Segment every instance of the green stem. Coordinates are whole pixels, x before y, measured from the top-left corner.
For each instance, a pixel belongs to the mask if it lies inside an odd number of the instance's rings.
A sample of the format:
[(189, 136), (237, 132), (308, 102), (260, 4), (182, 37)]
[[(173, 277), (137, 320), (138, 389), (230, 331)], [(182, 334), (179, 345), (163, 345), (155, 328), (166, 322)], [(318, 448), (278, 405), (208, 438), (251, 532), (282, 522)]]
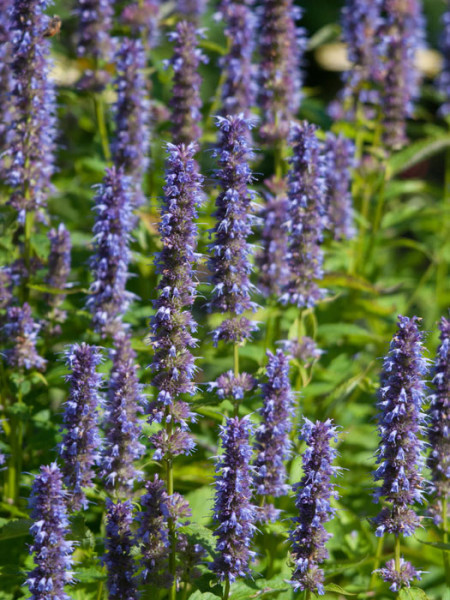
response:
[(378, 539), (375, 557), (373, 568), (369, 585), (369, 590), (372, 590), (375, 586), (376, 579), (376, 575), (375, 571), (377, 571), (380, 565), (382, 555), (384, 539), (384, 535), (378, 538)]
[(446, 254), (445, 250), (448, 246), (448, 242), (450, 231), (450, 224), (448, 223), (450, 216), (450, 150), (447, 150), (445, 160), (444, 196), (443, 201), (444, 208), (442, 234), (442, 240), (439, 246), (441, 249), (441, 254), (438, 261), (436, 277), (436, 293), (439, 313), (440, 315), (440, 307), (445, 305), (445, 300), (447, 285), (447, 262), (445, 259)]
[(277, 141), (274, 150), (274, 169), (275, 175), (278, 179), (282, 179), (283, 175), (283, 145), (281, 141)]
[[(443, 543), (447, 545), (449, 540), (448, 529), (448, 513), (447, 515), (448, 507), (448, 500), (445, 496), (442, 502), (442, 517), (443, 539)], [(447, 587), (450, 588), (450, 563), (448, 551), (444, 549), (443, 552), (443, 559), (446, 582)]]
[(226, 579), (224, 583), (224, 587), (223, 591), (222, 600), (228, 600), (230, 596), (230, 583), (229, 579)]
[(97, 123), (101, 141), (102, 148), (105, 160), (109, 162), (111, 158), (111, 152), (110, 152), (108, 136), (105, 117), (104, 106), (103, 98), (98, 94), (94, 95), (94, 100)]
[[(234, 347), (234, 376), (237, 378), (239, 375), (239, 344), (235, 342)], [(236, 401), (234, 405), (234, 416), (238, 418), (239, 408), (239, 402)]]
[[(170, 547), (169, 560), (169, 572), (172, 577), (172, 584), (169, 590), (169, 600), (176, 600), (176, 589), (177, 585), (176, 576), (176, 549), (175, 520), (169, 516), (168, 521), (168, 530)], [(167, 493), (169, 497), (172, 497), (174, 490), (173, 465), (171, 457), (165, 460), (166, 472), (166, 479)], [(172, 433), (172, 422), (166, 423), (166, 430), (169, 438)]]
[(311, 591), (309, 590), (305, 590), (305, 600), (310, 600), (311, 598)]
[(396, 534), (395, 539), (395, 546), (394, 550), (395, 562), (395, 568), (396, 572), (400, 573), (400, 563), (401, 549), (400, 536)]

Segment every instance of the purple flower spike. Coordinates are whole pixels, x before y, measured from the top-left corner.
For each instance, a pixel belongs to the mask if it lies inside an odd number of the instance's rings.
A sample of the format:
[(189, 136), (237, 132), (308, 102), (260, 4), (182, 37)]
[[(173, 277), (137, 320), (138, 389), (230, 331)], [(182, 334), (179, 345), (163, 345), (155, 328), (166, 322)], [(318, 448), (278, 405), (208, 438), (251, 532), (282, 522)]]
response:
[(196, 20), (205, 12), (207, 3), (208, 0), (176, 0), (176, 9), (178, 13), (191, 20)]
[(289, 280), (290, 272), (286, 259), (288, 248), (288, 234), (285, 226), (288, 219), (288, 211), (289, 205), (286, 181), (282, 179), (273, 178), (266, 184), (270, 191), (266, 196), (266, 200), (260, 215), (263, 223), (263, 228), (261, 234), (261, 242), (262, 250), (256, 255), (256, 263), (260, 268), (259, 281), (259, 287), (265, 296), (278, 295)]
[(406, 131), (406, 119), (412, 115), (414, 107), (414, 101), (418, 98), (420, 90), (420, 75), (415, 63), (415, 57), (417, 50), (424, 46), (425, 32), (425, 24), (420, 0), (382, 0), (382, 8), (385, 14), (383, 23), (380, 29), (380, 42), (384, 50), (384, 68), (381, 99), (381, 112), (383, 119), (385, 144), (390, 148), (396, 149), (401, 147), (407, 142)]
[(436, 524), (441, 524), (443, 515), (443, 501), (447, 499), (447, 511), (450, 518), (450, 321), (443, 317), (440, 322), (439, 327), (441, 333), (440, 337), (441, 343), (438, 350), (433, 373), (433, 381), (434, 392), (430, 397), (431, 402), (429, 412), (428, 438), (431, 450), (428, 460), (428, 466), (431, 472), (431, 491), (434, 496), (434, 501), (431, 506), (431, 512)]
[(110, 33), (111, 33), (113, 12), (113, 3), (109, 0), (77, 0), (75, 9), (79, 22), (77, 54), (81, 57), (92, 61), (92, 67), (84, 73), (82, 85), (88, 88), (102, 88), (109, 80), (109, 75), (106, 71), (102, 69), (105, 63), (112, 62), (113, 56), (113, 42)]
[(103, 559), (107, 569), (108, 600), (137, 600), (139, 597), (135, 575), (136, 568), (132, 554), (133, 544), (131, 525), (133, 520), (132, 509), (132, 503), (128, 501), (114, 503), (107, 497), (106, 502), (106, 554)]
[(380, 379), (380, 386), (377, 406), (380, 410), (378, 430), (381, 439), (377, 459), (379, 466), (374, 474), (375, 481), (382, 481), (382, 485), (376, 491), (374, 497), (376, 501), (383, 497), (391, 506), (385, 507), (374, 520), (377, 537), (391, 532), (396, 535), (412, 535), (419, 524), (419, 518), (411, 507), (416, 502), (423, 502), (423, 479), (421, 473), (424, 461), (422, 454), (425, 445), (419, 438), (424, 418), (422, 407), (425, 391), (424, 377), (427, 371), (426, 361), (423, 357), (422, 334), (418, 329), (418, 318), (398, 317), (398, 329), (391, 343), (389, 352), (384, 361), (383, 369)]
[(64, 592), (65, 585), (73, 582), (72, 559), (73, 543), (65, 540), (70, 530), (69, 522), (66, 505), (66, 495), (63, 489), (61, 471), (55, 462), (48, 466), (42, 466), (33, 483), (30, 500), (31, 518), (35, 521), (29, 530), (34, 539), (30, 547), (30, 553), (34, 554), (34, 561), (36, 566), (28, 575), (26, 583), (31, 593), (31, 600), (70, 600), (69, 595)]
[(114, 347), (112, 351), (113, 364), (110, 376), (108, 392), (106, 396), (104, 421), (106, 433), (105, 445), (102, 457), (102, 476), (106, 478), (106, 484), (109, 489), (118, 489), (124, 493), (132, 487), (136, 479), (140, 479), (141, 472), (137, 471), (133, 463), (143, 455), (144, 447), (140, 440), (141, 428), (138, 418), (138, 414), (143, 411), (144, 400), (137, 375), (135, 361), (136, 355), (131, 347), (130, 338), (127, 333), (121, 332), (114, 337)]
[(49, 40), (44, 37), (48, 24), (48, 18), (43, 12), (51, 3), (46, 0), (16, 0), (13, 4), (11, 14), (12, 45), (11, 56), (11, 69), (14, 80), (12, 95), (13, 118), (8, 128), (11, 135), (7, 145), (7, 155), (8, 167), (6, 175), (7, 182), (13, 189), (11, 203), (19, 213), (19, 222), (24, 224), (26, 212), (45, 209), (47, 195), (51, 187), (50, 179), (54, 171), (54, 164), (56, 111), (54, 86), (49, 73), (51, 65), (49, 57), (50, 49)]
[(319, 348), (314, 340), (307, 336), (303, 336), (300, 340), (296, 339), (280, 341), (280, 344), (285, 352), (292, 358), (300, 362), (303, 366), (308, 367), (320, 358), (324, 352)]
[(261, 4), (259, 19), (259, 46), (261, 58), (259, 69), (259, 104), (262, 114), (262, 125), (260, 131), (261, 137), (267, 143), (284, 141), (289, 132), (291, 119), (295, 116), (299, 108), (301, 98), (303, 55), (306, 48), (305, 30), (296, 26), (296, 22), (302, 17), (301, 8), (295, 7), (292, 0), (264, 0)]
[(36, 349), (37, 336), (40, 330), (40, 325), (33, 320), (30, 306), (25, 302), (22, 307), (14, 306), (8, 306), (6, 315), (5, 324), (3, 328), (4, 337), (12, 344), (12, 348), (6, 351), (6, 356), (8, 365), (14, 368), (29, 370), (36, 369), (41, 371), (45, 369), (47, 361), (42, 358), (38, 353)]
[(328, 226), (331, 230), (335, 240), (340, 240), (345, 238), (350, 239), (355, 235), (355, 230), (353, 224), (353, 213), (352, 198), (350, 189), (351, 185), (351, 169), (354, 165), (354, 146), (352, 141), (341, 135), (337, 136), (328, 132), (325, 144), (326, 168), (326, 179), (327, 195), (326, 202), (327, 206)]
[(171, 435), (161, 431), (151, 439), (157, 450), (156, 460), (182, 453), (188, 454), (193, 448), (193, 441), (190, 435), (182, 430), (187, 429), (187, 421), (193, 418), (186, 403), (179, 401), (179, 396), (184, 394), (193, 395), (196, 390), (194, 379), (196, 370), (194, 357), (191, 352), (197, 341), (193, 336), (197, 326), (192, 316), (191, 309), (195, 299), (197, 283), (195, 273), (198, 256), (196, 252), (197, 240), (197, 228), (195, 223), (198, 208), (203, 201), (202, 186), (203, 179), (198, 170), (198, 166), (193, 157), (197, 149), (196, 144), (174, 146), (168, 143), (167, 148), (168, 155), (164, 193), (159, 230), (162, 238), (162, 249), (155, 260), (157, 270), (162, 276), (158, 287), (159, 296), (154, 303), (156, 313), (152, 319), (150, 342), (155, 352), (151, 368), (154, 374), (152, 383), (158, 390), (156, 401), (150, 405), (151, 420), (162, 422), (163, 418), (182, 427), (179, 431), (176, 427)]
[(412, 564), (400, 557), (400, 569), (398, 572), (395, 567), (395, 560), (392, 559), (388, 561), (384, 567), (377, 570), (375, 572), (379, 573), (384, 581), (391, 584), (390, 587), (391, 591), (398, 592), (403, 587), (410, 587), (410, 584), (413, 579), (421, 580), (422, 571), (417, 571), (412, 565)]
[[(7, 145), (8, 136), (13, 115), (11, 100), (11, 95), (13, 88), (13, 80), (11, 67), (12, 41), (9, 16), (13, 2), (10, 0), (0, 0), (0, 148), (5, 149)], [(0, 155), (0, 176), (3, 180), (4, 174), (4, 158)]]
[(289, 433), (292, 427), (293, 399), (289, 378), (289, 360), (282, 350), (277, 350), (275, 354), (267, 351), (268, 363), (266, 369), (267, 381), (261, 385), (263, 405), (260, 411), (262, 421), (255, 433), (255, 444), (256, 458), (254, 462), (254, 477), (256, 493), (260, 495), (277, 497), (287, 494), (289, 487), (286, 483), (286, 473), (285, 462), (290, 456), (291, 443), (289, 439)]
[[(71, 249), (72, 247), (70, 233), (61, 222), (57, 229), (51, 229), (48, 234), (51, 246), (48, 261), (48, 274), (46, 278), (46, 283), (51, 287), (61, 290), (65, 289), (70, 272), (71, 266)], [(66, 312), (58, 309), (65, 298), (65, 293), (57, 294), (46, 294), (46, 303), (51, 307), (51, 317), (59, 323), (64, 322), (66, 318)]]
[(339, 470), (333, 463), (337, 455), (337, 451), (331, 447), (331, 441), (337, 442), (337, 429), (331, 420), (313, 423), (306, 418), (299, 438), (307, 444), (303, 457), (303, 468), (304, 474), (300, 482), (293, 487), (296, 492), (296, 506), (299, 512), (299, 516), (293, 519), (294, 527), (291, 531), (290, 538), (292, 545), (292, 555), (295, 565), (291, 582), (295, 590), (308, 590), (324, 595), (324, 574), (319, 564), (328, 557), (326, 542), (332, 536), (324, 529), (324, 523), (332, 519), (336, 511), (330, 504), (331, 499), (337, 499), (338, 495), (331, 480)]
[(131, 27), (132, 31), (136, 36), (140, 35), (145, 41), (146, 49), (150, 49), (157, 45), (158, 39), (159, 4), (159, 0), (143, 0), (136, 3), (132, 3), (126, 6), (123, 11), (121, 17), (123, 22)]
[(132, 186), (135, 206), (142, 205), (145, 200), (142, 189), (142, 180), (149, 163), (147, 155), (149, 147), (150, 135), (149, 127), (150, 113), (150, 105), (147, 86), (143, 71), (146, 65), (146, 58), (144, 48), (140, 40), (124, 38), (116, 56), (117, 74), (115, 85), (118, 94), (115, 106), (115, 120), (116, 126), (115, 139), (112, 146), (114, 164), (119, 167), (130, 177)]
[(250, 281), (250, 275), (252, 268), (249, 258), (250, 246), (247, 240), (252, 231), (252, 218), (250, 211), (254, 194), (248, 187), (253, 178), (248, 162), (253, 155), (248, 145), (248, 132), (252, 124), (241, 115), (226, 118), (216, 117), (220, 135), (219, 148), (214, 152), (220, 166), (216, 174), (221, 190), (216, 200), (214, 240), (210, 246), (211, 250), (210, 269), (214, 286), (211, 299), (208, 305), (209, 312), (232, 313), (232, 318), (224, 321), (213, 333), (215, 344), (220, 339), (240, 343), (249, 338), (255, 327), (253, 323), (239, 317), (243, 312), (256, 310), (256, 304), (251, 301), (252, 285)]
[(231, 370), (219, 376), (216, 382), (209, 383), (209, 391), (215, 390), (219, 398), (224, 399), (228, 398), (234, 401), (243, 399), (245, 394), (253, 389), (256, 383), (255, 379), (247, 373), (243, 372), (235, 376)]
[(97, 214), (93, 231), (95, 252), (91, 259), (90, 266), (94, 276), (94, 281), (90, 289), (90, 294), (86, 303), (93, 316), (94, 329), (104, 335), (112, 335), (123, 327), (121, 320), (134, 296), (125, 289), (128, 276), (128, 266), (130, 258), (129, 244), (131, 231), (134, 224), (133, 209), (129, 177), (125, 175), (121, 169), (113, 168), (107, 170), (102, 184), (97, 186), (98, 191), (94, 201)]
[(440, 43), (441, 50), (443, 57), (443, 65), (442, 70), (437, 80), (437, 87), (442, 97), (443, 102), (439, 110), (439, 114), (444, 117), (450, 116), (450, 5), (447, 1), (447, 10), (443, 13), (442, 18), (443, 31)]
[(99, 393), (101, 377), (96, 370), (101, 361), (99, 350), (95, 347), (83, 343), (73, 345), (66, 353), (66, 364), (72, 372), (65, 378), (70, 387), (69, 397), (65, 404), (65, 410), (63, 418), (64, 428), (63, 438), (59, 447), (59, 452), (63, 462), (64, 481), (70, 492), (69, 505), (73, 511), (87, 507), (87, 501), (82, 487), (93, 487), (93, 466), (99, 463), (100, 459), (101, 442), (98, 431), (97, 416), (101, 400)]
[(148, 582), (161, 587), (170, 587), (172, 578), (168, 571), (168, 560), (170, 549), (168, 526), (167, 521), (170, 514), (169, 501), (164, 482), (156, 476), (153, 481), (148, 481), (145, 486), (146, 492), (140, 499), (141, 511), (138, 515), (139, 528), (137, 534), (140, 544), (143, 571), (142, 576), (144, 583)]
[(220, 435), (222, 440), (223, 454), (219, 457), (216, 467), (216, 493), (214, 509), (214, 519), (218, 526), (214, 534), (217, 538), (216, 550), (218, 555), (212, 565), (212, 569), (217, 575), (221, 581), (227, 580), (232, 582), (238, 577), (246, 577), (250, 572), (249, 563), (255, 554), (250, 548), (251, 540), (255, 530), (256, 512), (256, 507), (251, 504), (252, 492), (252, 481), (251, 468), (249, 464), (252, 454), (249, 438), (252, 433), (252, 422), (247, 418), (240, 419), (236, 417), (227, 419), (226, 424), (220, 428)]
[(256, 90), (252, 60), (254, 45), (256, 21), (252, 9), (242, 4), (232, 2), (224, 13), (225, 24), (225, 34), (229, 42), (229, 50), (226, 56), (220, 58), (220, 65), (223, 70), (225, 79), (222, 89), (222, 107), (221, 112), (222, 116), (243, 114), (248, 119), (251, 114), (251, 110), (255, 103)]
[(378, 30), (382, 22), (381, 15), (381, 7), (383, 0), (346, 0), (341, 16), (342, 36), (347, 48), (348, 61), (352, 64), (352, 68), (343, 74), (344, 87), (340, 93), (337, 101), (332, 103), (330, 112), (334, 119), (355, 120), (358, 105), (369, 118), (373, 116), (374, 108), (380, 101), (380, 95), (374, 84), (379, 81), (383, 71), (382, 49), (377, 38)]
[(317, 281), (323, 277), (322, 265), (323, 261), (323, 252), (321, 248), (325, 223), (325, 175), (326, 169), (325, 160), (321, 153), (319, 141), (316, 136), (316, 127), (305, 121), (293, 127), (291, 138), (293, 153), (289, 175), (289, 216), (288, 227), (290, 234), (289, 251), (287, 257), (291, 273), (291, 279), (284, 289), (280, 300), (282, 304), (292, 304), (300, 307), (312, 307), (325, 296), (325, 291), (318, 288)]
[(175, 31), (169, 34), (169, 40), (175, 42), (173, 56), (166, 64), (172, 66), (174, 72), (172, 94), (170, 105), (172, 112), (172, 136), (175, 144), (188, 144), (198, 141), (201, 135), (201, 113), (202, 101), (200, 95), (200, 89), (202, 80), (198, 72), (199, 65), (208, 61), (206, 57), (197, 46), (199, 37), (203, 37), (202, 31), (196, 29), (195, 24), (183, 21), (177, 24)]

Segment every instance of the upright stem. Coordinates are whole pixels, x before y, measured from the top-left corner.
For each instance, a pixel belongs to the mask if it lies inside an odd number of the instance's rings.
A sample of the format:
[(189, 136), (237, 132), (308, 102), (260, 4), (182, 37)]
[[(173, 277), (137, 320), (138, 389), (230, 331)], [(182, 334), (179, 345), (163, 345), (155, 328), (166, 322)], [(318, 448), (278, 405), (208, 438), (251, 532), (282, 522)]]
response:
[(444, 305), (445, 301), (445, 296), (447, 284), (447, 263), (445, 259), (445, 249), (448, 244), (448, 239), (450, 230), (450, 226), (448, 222), (450, 217), (450, 148), (446, 150), (445, 164), (444, 195), (444, 209), (442, 233), (442, 242), (438, 245), (441, 249), (441, 255), (437, 262), (436, 287), (436, 292), (439, 309), (439, 315), (440, 313), (440, 307)]
[(374, 588), (376, 579), (376, 573), (375, 573), (378, 569), (380, 565), (383, 548), (384, 536), (378, 537), (378, 539), (375, 557), (374, 564), (369, 585), (369, 590), (372, 590)]
[[(443, 543), (447, 545), (449, 541), (448, 528), (448, 517), (447, 513), (448, 509), (448, 500), (445, 495), (442, 502), (442, 516), (443, 538)], [(447, 549), (443, 549), (443, 557), (444, 569), (447, 587), (450, 588), (450, 563), (448, 551)]]
[(105, 160), (109, 162), (111, 158), (111, 154), (109, 146), (108, 134), (107, 132), (105, 116), (103, 99), (100, 94), (94, 94), (94, 100), (97, 123), (101, 141), (102, 148)]
[(397, 535), (395, 537), (395, 547), (394, 551), (395, 559), (395, 569), (399, 574), (400, 570), (400, 556), (401, 552), (400, 537), (401, 536)]
[[(176, 549), (175, 526), (175, 522), (173, 518), (169, 516), (168, 521), (168, 528), (170, 548), (169, 559), (169, 572), (173, 579), (169, 592), (169, 600), (176, 600), (176, 588), (177, 584), (176, 579)], [(173, 466), (172, 459), (170, 458), (166, 460), (166, 477), (167, 493), (170, 498), (173, 495), (174, 491)], [(172, 423), (166, 423), (166, 430), (169, 436), (172, 434)]]
[[(234, 345), (234, 376), (237, 378), (239, 375), (239, 344), (236, 342)], [(239, 403), (236, 401), (234, 405), (234, 416), (237, 417), (238, 415), (239, 407)]]
[(230, 595), (230, 583), (229, 579), (226, 579), (224, 583), (224, 588), (222, 598), (222, 600), (228, 600)]

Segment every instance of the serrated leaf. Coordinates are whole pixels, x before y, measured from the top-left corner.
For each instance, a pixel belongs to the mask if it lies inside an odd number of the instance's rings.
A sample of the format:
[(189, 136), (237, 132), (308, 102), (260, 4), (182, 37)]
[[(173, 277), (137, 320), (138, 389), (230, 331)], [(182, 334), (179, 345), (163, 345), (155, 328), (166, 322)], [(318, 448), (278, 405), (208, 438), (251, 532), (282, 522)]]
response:
[(196, 523), (191, 523), (182, 527), (181, 530), (187, 537), (195, 543), (199, 543), (212, 555), (214, 552), (216, 541), (210, 529)]
[(33, 521), (29, 519), (16, 519), (9, 522), (0, 529), (0, 540), (12, 539), (28, 535), (30, 528), (33, 523)]
[(338, 585), (333, 583), (331, 583), (324, 586), (324, 587), (326, 591), (331, 592), (337, 593), (346, 596), (355, 596), (358, 594), (356, 593), (347, 591)]
[(433, 547), (447, 552), (450, 552), (450, 545), (449, 543), (437, 542), (426, 542), (421, 540), (417, 538), (415, 538), (419, 543)]
[(90, 568), (82, 568), (76, 571), (75, 576), (75, 580), (82, 583), (94, 583), (106, 580), (106, 574), (98, 568), (92, 567)]
[(411, 587), (413, 588), (405, 588), (401, 589), (398, 595), (398, 600), (429, 600), (429, 598), (425, 592), (419, 588)]
[(403, 172), (421, 162), (450, 147), (450, 136), (445, 136), (438, 139), (432, 138), (425, 139), (409, 145), (403, 150), (394, 154), (390, 159), (388, 164), (390, 174), (395, 175)]
[(215, 599), (222, 597), (209, 592), (202, 592), (198, 590), (193, 593), (193, 594), (189, 596), (189, 600), (217, 600)]

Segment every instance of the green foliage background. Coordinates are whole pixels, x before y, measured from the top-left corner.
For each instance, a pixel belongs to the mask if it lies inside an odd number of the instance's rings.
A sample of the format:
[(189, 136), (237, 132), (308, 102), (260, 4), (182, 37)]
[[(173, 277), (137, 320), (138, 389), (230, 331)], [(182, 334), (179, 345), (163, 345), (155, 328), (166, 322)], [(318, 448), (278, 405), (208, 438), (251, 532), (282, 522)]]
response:
[[(386, 353), (398, 314), (422, 316), (429, 359), (433, 358), (437, 345), (436, 322), (449, 308), (448, 266), (450, 259), (450, 135), (447, 124), (435, 118), (437, 100), (430, 81), (425, 81), (423, 98), (417, 110), (417, 119), (410, 124), (411, 145), (384, 160), (371, 144), (373, 132), (369, 123), (365, 134), (374, 169), (355, 173), (354, 188), (359, 233), (354, 241), (337, 243), (327, 239), (324, 286), (331, 292), (314, 312), (306, 310), (299, 325), (297, 310), (258, 300), (262, 307), (255, 317), (262, 324), (253, 342), (241, 349), (241, 368), (258, 376), (263, 373), (265, 349), (298, 330), (314, 337), (325, 354), (309, 369), (293, 363), (293, 384), (298, 392), (298, 413), (313, 419), (333, 418), (343, 429), (339, 465), (343, 467), (337, 516), (328, 528), (334, 536), (329, 543), (330, 557), (326, 564), (327, 598), (343, 597), (345, 591), (359, 598), (374, 597), (381, 600), (394, 597), (379, 580), (373, 596), (367, 593), (377, 542), (368, 519), (378, 512), (371, 498), (375, 448), (375, 396), (382, 357)], [(60, 144), (56, 192), (48, 203), (53, 225), (62, 220), (72, 233), (73, 247), (72, 287), (64, 305), (69, 315), (59, 338), (43, 338), (40, 349), (50, 363), (44, 375), (33, 374), (25, 380), (2, 373), (3, 406), (25, 424), (20, 504), (14, 507), (3, 501), (0, 523), (1, 600), (28, 596), (22, 584), (32, 562), (27, 553), (28, 534), (27, 502), (32, 476), (40, 466), (54, 460), (61, 420), (61, 405), (67, 394), (61, 353), (68, 344), (83, 341), (102, 344), (92, 331), (89, 314), (83, 309), (90, 280), (87, 262), (92, 249), (92, 186), (102, 180), (105, 165), (91, 95), (78, 91), (69, 74), (82, 72), (86, 65), (75, 59), (74, 44), (75, 21), (70, 3), (58, 2), (54, 11), (63, 18), (62, 34), (54, 40), (54, 57), (58, 66)], [(201, 296), (194, 310), (201, 327), (199, 392), (194, 401), (199, 417), (195, 430), (198, 448), (192, 457), (175, 460), (175, 488), (189, 500), (193, 516), (187, 531), (193, 540), (201, 539), (211, 555), (215, 546), (211, 533), (213, 457), (217, 452), (218, 427), (230, 406), (208, 393), (204, 384), (232, 366), (232, 356), (226, 347), (213, 348), (208, 334), (214, 319), (206, 317)], [(141, 382), (148, 383), (151, 352), (145, 341), (157, 282), (151, 258), (160, 245), (157, 234), (157, 207), (163, 181), (164, 142), (170, 140), (167, 121), (154, 125), (151, 148), (152, 164), (146, 183), (149, 198), (134, 235), (132, 273), (128, 288), (140, 297), (126, 316), (133, 328), (133, 344), (139, 355)], [(286, 580), (289, 576), (287, 532), (294, 507), (292, 497), (280, 501), (285, 521), (262, 529), (256, 539), (259, 552), (254, 580), (237, 583), (231, 598), (294, 598)], [(103, 551), (103, 493), (100, 486), (91, 494), (92, 508), (73, 519), (73, 537), (77, 542), (77, 584), (69, 593), (76, 600), (105, 598), (104, 571), (99, 559)], [(226, 45), (219, 25), (212, 20), (210, 12), (204, 19), (209, 31), (203, 46), (211, 61), (203, 67), (204, 137), (199, 159), (209, 198), (200, 217), (201, 249), (205, 252), (215, 192), (212, 176), (214, 165), (209, 149), (216, 138), (211, 113), (218, 107), (215, 96), (219, 75), (216, 60)], [(442, 549), (434, 546), (442, 536), (422, 510), (424, 528), (404, 545), (404, 555), (425, 572), (420, 586), (431, 600), (441, 600), (445, 594)], [(338, 86), (337, 75), (320, 70), (313, 51), (309, 52), (306, 97), (299, 116), (330, 128), (325, 106)], [(171, 74), (161, 66), (172, 50), (162, 33), (160, 46), (152, 53), (149, 70), (156, 104), (163, 106), (170, 96)], [(44, 226), (33, 235), (33, 249), (44, 265), (33, 282), (32, 303), (36, 318), (46, 314), (42, 290), (49, 247)], [(335, 22), (340, 4), (307, 1), (303, 2), (310, 34)], [(2, 205), (0, 261), (7, 264), (18, 252), (12, 235), (17, 225), (12, 210)], [(190, 600), (213, 600), (221, 593), (207, 570), (190, 592)], [(258, 175), (256, 189), (263, 190), (263, 180), (273, 173), (272, 149), (259, 152), (254, 168)], [(426, 3), (431, 41), (435, 45), (441, 2)], [(289, 468), (291, 484), (301, 478), (301, 446), (297, 443)], [(260, 399), (256, 393), (241, 406), (241, 414), (251, 413), (256, 421)], [(159, 470), (148, 454), (143, 464), (147, 476)], [(208, 295), (206, 265), (202, 265), (200, 294)], [(24, 403), (7, 408), (8, 399), (21, 392)], [(393, 556), (393, 540), (386, 540), (383, 559)], [(418, 592), (403, 592), (401, 598), (425, 598)], [(382, 194), (380, 184), (384, 168), (388, 176)], [(5, 453), (11, 453), (5, 436), (1, 443)], [(148, 589), (144, 598), (159, 598), (154, 591)], [(344, 132), (353, 137), (358, 133), (347, 125)], [(107, 374), (110, 364), (106, 360), (101, 369)], [(167, 19), (166, 30), (174, 23)]]

